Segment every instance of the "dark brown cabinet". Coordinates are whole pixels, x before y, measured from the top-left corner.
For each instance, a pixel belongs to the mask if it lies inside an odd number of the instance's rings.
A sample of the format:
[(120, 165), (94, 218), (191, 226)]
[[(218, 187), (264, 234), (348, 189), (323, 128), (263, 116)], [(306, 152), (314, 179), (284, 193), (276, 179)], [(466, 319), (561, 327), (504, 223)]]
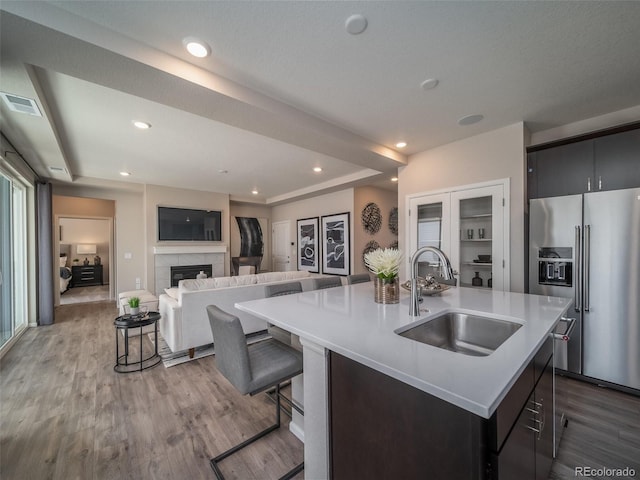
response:
[(528, 155), (528, 177), (530, 193), (530, 198), (543, 198), (547, 197), (580, 194), (586, 192), (591, 186), (594, 174), (593, 141), (586, 141), (533, 152)]
[(629, 188), (634, 188), (640, 186), (640, 129), (629, 131), (594, 139), (594, 149), (596, 190), (611, 190)]
[(581, 140), (577, 139), (571, 143), (564, 143), (554, 146), (529, 148), (527, 156), (527, 195), (529, 199), (580, 194), (598, 191), (640, 187), (640, 128), (634, 125), (632, 129), (617, 129), (609, 134), (594, 134)]
[(338, 354), (331, 352), (329, 362), (331, 478), (335, 480), (359, 478), (418, 478), (441, 479), (534, 480), (547, 478), (551, 467), (553, 452), (553, 393), (552, 340), (548, 339), (520, 376), (490, 420), (482, 418)]
[(88, 286), (103, 285), (103, 265), (90, 265), (84, 266), (72, 266), (72, 287)]

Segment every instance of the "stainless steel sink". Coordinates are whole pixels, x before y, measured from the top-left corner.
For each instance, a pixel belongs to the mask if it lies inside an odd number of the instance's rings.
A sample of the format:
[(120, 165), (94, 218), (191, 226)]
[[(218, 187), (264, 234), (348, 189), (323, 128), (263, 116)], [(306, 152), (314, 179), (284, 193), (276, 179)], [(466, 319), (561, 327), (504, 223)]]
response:
[(417, 325), (413, 323), (399, 329), (394, 332), (407, 338), (444, 349), (472, 356), (488, 356), (501, 345), (523, 325), (519, 323), (489, 317), (458, 312), (447, 312)]

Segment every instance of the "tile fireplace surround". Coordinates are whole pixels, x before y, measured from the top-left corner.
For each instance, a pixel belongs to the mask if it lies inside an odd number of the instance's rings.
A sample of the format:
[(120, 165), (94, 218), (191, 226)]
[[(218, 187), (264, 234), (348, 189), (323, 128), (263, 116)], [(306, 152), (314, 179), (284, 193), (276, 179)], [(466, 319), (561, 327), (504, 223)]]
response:
[(171, 281), (170, 266), (182, 266), (206, 264), (212, 264), (213, 277), (221, 277), (225, 275), (225, 258), (227, 250), (227, 245), (216, 245), (214, 246), (157, 246), (153, 248), (155, 271), (155, 294), (158, 295), (164, 292), (164, 289), (171, 287)]

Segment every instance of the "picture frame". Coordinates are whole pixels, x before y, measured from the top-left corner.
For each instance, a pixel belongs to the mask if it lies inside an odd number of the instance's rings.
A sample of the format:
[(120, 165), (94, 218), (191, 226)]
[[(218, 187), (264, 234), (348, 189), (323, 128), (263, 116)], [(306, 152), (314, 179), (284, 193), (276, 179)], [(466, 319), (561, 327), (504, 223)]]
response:
[(305, 270), (314, 273), (319, 273), (320, 269), (320, 254), (319, 231), (319, 221), (318, 217), (312, 217), (297, 220), (297, 266), (298, 270)]
[(345, 275), (350, 275), (350, 212), (321, 216), (322, 240), (322, 273), (326, 274)]

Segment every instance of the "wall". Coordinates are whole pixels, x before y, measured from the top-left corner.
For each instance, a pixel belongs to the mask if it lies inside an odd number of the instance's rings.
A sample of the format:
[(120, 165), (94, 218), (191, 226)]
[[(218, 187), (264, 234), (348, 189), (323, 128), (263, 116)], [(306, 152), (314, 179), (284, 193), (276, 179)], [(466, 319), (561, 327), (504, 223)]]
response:
[[(115, 242), (113, 250), (113, 270), (111, 280), (116, 282), (111, 287), (112, 292), (126, 291), (135, 289), (136, 284), (135, 279), (140, 278), (145, 281), (144, 257), (145, 249), (143, 240), (144, 236), (143, 207), (143, 197), (141, 192), (110, 189), (86, 186), (64, 185), (54, 185), (53, 215), (89, 217), (101, 217), (110, 216), (114, 218), (114, 230)], [(111, 209), (107, 209), (106, 204), (102, 204), (97, 200), (112, 200)]]
[(261, 220), (261, 226), (264, 224), (263, 232), (264, 250), (262, 265), (263, 270), (270, 270), (272, 265), (271, 258), (271, 222), (272, 208), (268, 206), (256, 205), (235, 202), (231, 202), (230, 205), (230, 257), (239, 256), (240, 247), (239, 230), (234, 217), (242, 217), (257, 218)]
[[(289, 203), (272, 207), (272, 224), (281, 221), (290, 221), (290, 226), (291, 250), (291, 270), (297, 270), (297, 261), (296, 246), (297, 240), (296, 228), (298, 219), (349, 212), (350, 214), (350, 235), (351, 251), (353, 254), (354, 234), (354, 189), (351, 188), (332, 193)], [(353, 274), (354, 268), (354, 256), (352, 253), (350, 264), (350, 270)]]
[[(399, 169), (398, 195), (400, 212), (399, 224), (399, 245), (406, 250), (408, 244), (406, 239), (407, 213), (406, 195), (422, 193), (453, 187), (505, 178), (510, 178), (510, 235), (511, 291), (522, 292), (524, 288), (524, 271), (525, 261), (524, 248), (525, 206), (526, 202), (524, 191), (526, 177), (525, 172), (525, 139), (526, 131), (523, 123), (518, 123), (506, 127), (422, 152), (410, 156), (408, 165)], [(400, 277), (406, 277), (406, 261)]]
[[(368, 272), (363, 260), (363, 253), (368, 242), (373, 240), (377, 242), (381, 248), (389, 248), (393, 243), (398, 241), (398, 236), (389, 230), (389, 219), (391, 210), (398, 207), (398, 192), (374, 187), (357, 187), (354, 192), (354, 210), (355, 214), (354, 223), (354, 240), (353, 244), (354, 266), (354, 273), (364, 273)], [(366, 232), (363, 225), (361, 215), (364, 207), (371, 202), (376, 203), (380, 209), (382, 216), (382, 221), (380, 230), (373, 235)]]
[[(229, 195), (204, 191), (190, 190), (154, 185), (144, 185), (144, 236), (145, 240), (143, 246), (146, 246), (145, 268), (146, 274), (146, 284), (153, 291), (155, 287), (155, 265), (153, 247), (160, 245), (169, 245), (173, 246), (184, 245), (192, 246), (197, 245), (229, 245), (230, 237), (230, 208)], [(222, 211), (222, 221), (223, 229), (221, 242), (165, 242), (159, 243), (157, 239), (157, 205), (173, 207), (218, 210)], [(230, 258), (228, 250), (225, 256), (225, 275), (230, 275)]]

